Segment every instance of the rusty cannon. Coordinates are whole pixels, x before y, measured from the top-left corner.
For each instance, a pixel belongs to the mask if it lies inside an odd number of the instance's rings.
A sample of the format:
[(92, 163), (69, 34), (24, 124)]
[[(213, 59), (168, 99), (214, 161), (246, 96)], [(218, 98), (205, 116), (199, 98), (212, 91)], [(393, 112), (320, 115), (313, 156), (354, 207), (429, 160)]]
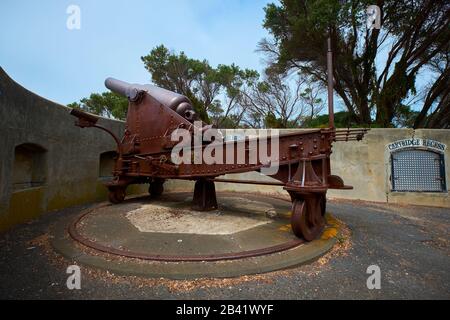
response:
[[(109, 202), (120, 203), (125, 199), (127, 187), (132, 184), (149, 184), (150, 197), (158, 197), (163, 193), (165, 181), (169, 179), (182, 179), (195, 181), (192, 208), (196, 210), (213, 210), (218, 207), (214, 182), (256, 184), (281, 186), (289, 193), (292, 203), (291, 225), (294, 234), (298, 237), (311, 241), (320, 235), (325, 225), (326, 194), (328, 189), (352, 189), (352, 186), (346, 186), (341, 178), (331, 172), (330, 158), (333, 142), (361, 140), (368, 129), (334, 129), (332, 62), (331, 42), (328, 38), (328, 51), (327, 55), (329, 128), (307, 129), (292, 133), (258, 136), (250, 135), (238, 140), (224, 141), (221, 132), (200, 121), (189, 99), (183, 95), (151, 85), (130, 84), (113, 78), (106, 79), (105, 84), (108, 89), (127, 98), (129, 102), (125, 129), (121, 140), (107, 128), (97, 124), (99, 117), (74, 108), (70, 113), (77, 118), (76, 125), (80, 127), (96, 127), (109, 133), (114, 139), (117, 145), (117, 154), (112, 180), (106, 183), (109, 193)], [(240, 173), (258, 171), (275, 179), (271, 181), (262, 181), (227, 179), (219, 177), (231, 173)], [(262, 148), (266, 152), (259, 152)]]
[[(217, 138), (213, 141), (203, 141), (198, 145), (193, 144), (194, 135), (212, 130), (212, 126), (196, 121), (197, 116), (188, 97), (151, 85), (130, 84), (109, 77), (105, 82), (107, 88), (128, 98), (129, 104), (124, 134), (121, 140), (107, 129), (97, 124), (98, 117), (77, 109), (72, 109), (71, 114), (78, 118), (76, 125), (82, 127), (96, 127), (104, 130), (111, 134), (117, 145), (117, 156), (113, 173), (114, 179), (106, 183), (109, 193), (109, 202), (120, 203), (125, 199), (127, 186), (131, 184), (149, 183), (149, 194), (154, 198), (162, 194), (164, 182), (168, 179), (186, 179), (195, 181), (193, 204), (194, 210), (212, 210), (218, 207), (215, 191), (215, 182), (280, 185), (289, 193), (292, 201), (292, 214), (291, 223), (294, 234), (307, 240), (313, 240), (320, 234), (325, 224), (324, 216), (326, 204), (326, 193), (328, 189), (352, 189), (346, 186), (341, 178), (331, 173), (330, 158), (333, 141), (361, 140), (366, 129), (351, 129), (337, 130), (332, 127), (323, 129), (310, 129), (298, 132), (262, 137), (246, 137), (240, 140), (223, 141)], [(226, 174), (254, 171), (262, 172), (272, 165), (276, 170), (266, 173), (277, 180), (268, 182), (244, 180), (222, 179), (218, 177)], [(276, 158), (268, 160), (259, 153), (253, 152), (258, 145), (266, 146), (267, 151), (277, 154)], [(208, 147), (214, 161), (193, 159), (197, 155), (204, 154)], [(189, 139), (180, 143), (179, 139), (172, 139), (180, 129)], [(173, 158), (175, 148), (179, 150), (176, 154), (178, 159)], [(185, 156), (186, 150), (192, 151), (192, 155)]]

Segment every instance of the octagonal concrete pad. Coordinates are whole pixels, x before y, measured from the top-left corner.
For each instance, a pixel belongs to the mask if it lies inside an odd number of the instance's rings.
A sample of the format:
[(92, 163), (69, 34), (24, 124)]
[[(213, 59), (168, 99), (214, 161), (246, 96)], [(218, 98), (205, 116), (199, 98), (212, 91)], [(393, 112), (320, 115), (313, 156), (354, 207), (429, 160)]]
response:
[(226, 214), (225, 210), (203, 211), (199, 211), (177, 208), (173, 208), (155, 203), (142, 204), (139, 208), (130, 210), (126, 215), (128, 219), (139, 231), (144, 232), (174, 233), (185, 234), (214, 235), (223, 235), (236, 233), (269, 223), (273, 220), (265, 217), (274, 213), (274, 206), (267, 202), (240, 197), (221, 197), (221, 208), (225, 208), (228, 211), (232, 211), (234, 206), (239, 206), (241, 210), (246, 209), (254, 212), (249, 214), (234, 215)]

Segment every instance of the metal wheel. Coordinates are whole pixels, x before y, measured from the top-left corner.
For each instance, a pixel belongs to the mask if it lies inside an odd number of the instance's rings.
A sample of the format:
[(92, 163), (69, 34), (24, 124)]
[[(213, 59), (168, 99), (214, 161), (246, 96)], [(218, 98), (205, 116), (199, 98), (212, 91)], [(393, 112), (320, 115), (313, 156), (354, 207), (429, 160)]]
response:
[(324, 221), (319, 203), (321, 202), (319, 198), (311, 198), (306, 201), (299, 199), (294, 200), (292, 208), (291, 225), (292, 229), (294, 233), (297, 237), (301, 237), (308, 241), (311, 241), (315, 239), (321, 234), (325, 224)]
[(109, 190), (108, 197), (110, 202), (114, 204), (122, 203), (125, 198), (125, 189), (123, 188), (110, 188)]

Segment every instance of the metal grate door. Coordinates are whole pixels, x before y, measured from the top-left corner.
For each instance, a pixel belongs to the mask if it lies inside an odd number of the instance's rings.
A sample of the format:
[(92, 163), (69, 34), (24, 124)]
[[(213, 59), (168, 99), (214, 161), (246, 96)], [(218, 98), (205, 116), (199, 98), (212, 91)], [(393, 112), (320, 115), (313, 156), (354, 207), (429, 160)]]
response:
[(443, 155), (430, 151), (414, 149), (408, 149), (395, 152), (391, 155), (392, 179), (392, 187), (393, 191), (422, 192), (442, 192), (446, 191), (444, 158)]

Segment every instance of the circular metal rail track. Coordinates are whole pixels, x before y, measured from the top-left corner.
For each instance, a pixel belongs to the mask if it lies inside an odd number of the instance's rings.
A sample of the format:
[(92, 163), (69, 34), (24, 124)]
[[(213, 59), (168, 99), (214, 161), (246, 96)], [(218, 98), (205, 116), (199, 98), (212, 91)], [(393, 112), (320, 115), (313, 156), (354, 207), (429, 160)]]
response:
[[(100, 244), (82, 235), (78, 230), (78, 225), (85, 217), (96, 209), (110, 205), (112, 204), (103, 204), (86, 210), (75, 219), (69, 226), (68, 231), (70, 236), (76, 241), (89, 248), (109, 254), (123, 257), (154, 261), (177, 262), (188, 262), (211, 261), (229, 260), (247, 258), (265, 255), (279, 252), (294, 248), (305, 242), (303, 239), (295, 239), (278, 245), (252, 250), (217, 254), (201, 255), (166, 255), (146, 253), (130, 251), (111, 247)], [(272, 197), (288, 201), (290, 200), (276, 197)]]

